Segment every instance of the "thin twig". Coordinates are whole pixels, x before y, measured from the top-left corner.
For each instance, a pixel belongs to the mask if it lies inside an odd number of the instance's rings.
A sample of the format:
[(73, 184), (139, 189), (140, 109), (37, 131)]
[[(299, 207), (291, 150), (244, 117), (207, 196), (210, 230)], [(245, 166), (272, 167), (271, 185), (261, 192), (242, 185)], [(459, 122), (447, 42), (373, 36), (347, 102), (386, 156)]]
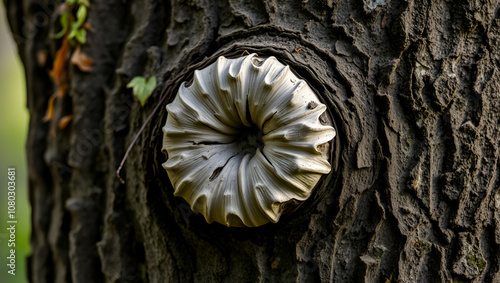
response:
[[(116, 176), (120, 181), (124, 185), (125, 181), (120, 175), (121, 170), (132, 148), (135, 144), (143, 131), (154, 115), (155, 115), (159, 108), (164, 102), (168, 96), (169, 92), (173, 86), (177, 85), (179, 79), (185, 75), (187, 71), (179, 73), (175, 78), (171, 80), (171, 83), (167, 83), (164, 87), (162, 91), (160, 96), (160, 100), (156, 106), (141, 127), (134, 137), (125, 154), (116, 172)], [(194, 59), (193, 61), (190, 63), (193, 63)]]
[(146, 126), (155, 114), (160, 106), (161, 106), (167, 97), (166, 92), (161, 92), (163, 93), (163, 97), (161, 98), (159, 102), (148, 117), (146, 121), (143, 124), (140, 129), (134, 137), (125, 154), (116, 172), (116, 175), (122, 184), (126, 183), (125, 182), (120, 176), (120, 172), (132, 148), (145, 128)]

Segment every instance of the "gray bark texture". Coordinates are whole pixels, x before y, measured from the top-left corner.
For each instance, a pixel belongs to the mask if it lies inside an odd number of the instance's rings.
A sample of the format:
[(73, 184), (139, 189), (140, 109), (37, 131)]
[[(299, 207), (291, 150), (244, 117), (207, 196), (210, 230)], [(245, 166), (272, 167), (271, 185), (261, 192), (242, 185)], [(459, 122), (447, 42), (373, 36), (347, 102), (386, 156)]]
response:
[[(49, 0), (5, 0), (9, 20), (26, 72), (30, 120), (28, 142), (29, 188), (32, 211), (32, 255), (29, 259), (29, 276), (33, 282), (437, 282), (500, 282), (500, 131), (500, 6), (498, 1), (392, 0), (330, 0), (320, 1), (236, 0), (144, 1), (122, 0), (90, 1), (87, 40), (81, 51), (93, 58), (93, 72), (85, 73), (68, 63), (69, 95), (55, 101), (55, 119), (45, 124), (42, 120), (55, 86), (48, 73), (61, 42), (50, 37), (60, 29), (56, 2)], [(173, 189), (161, 164), (167, 159), (161, 151), (163, 125), (167, 116), (165, 105), (173, 99), (180, 81), (189, 79), (193, 70), (213, 62), (219, 55), (238, 56), (246, 51), (274, 57), (288, 64), (316, 90), (336, 123), (337, 135), (332, 151), (333, 172), (324, 177), (309, 199), (277, 223), (254, 228), (229, 228), (216, 224), (207, 224), (201, 215), (192, 212), (183, 200), (173, 197)], [(158, 87), (143, 108), (125, 86), (134, 76), (157, 77)], [(114, 175), (127, 147), (160, 100), (164, 86), (167, 97), (134, 146), (122, 172), (124, 185)], [(71, 113), (75, 117), (65, 129), (57, 129), (57, 118)], [(46, 62), (39, 57), (48, 54)]]

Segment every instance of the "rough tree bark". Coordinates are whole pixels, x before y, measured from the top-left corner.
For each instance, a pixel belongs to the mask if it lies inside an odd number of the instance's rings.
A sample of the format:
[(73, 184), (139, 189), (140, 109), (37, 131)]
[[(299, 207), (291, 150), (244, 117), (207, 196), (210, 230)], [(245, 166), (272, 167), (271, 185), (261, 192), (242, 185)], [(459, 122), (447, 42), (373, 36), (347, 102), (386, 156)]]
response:
[[(55, 102), (55, 117), (73, 113), (72, 124), (51, 134), (57, 119), (46, 124), (42, 121), (49, 98), (56, 89), (48, 73), (60, 42), (49, 37), (59, 29), (55, 9), (58, 3), (48, 0), (5, 0), (9, 20), (26, 70), (30, 124), (28, 143), (30, 200), (32, 205), (32, 255), (29, 260), (29, 275), (33, 282), (194, 282), (273, 282), (439, 282), (500, 282), (499, 110), (500, 106), (500, 7), (497, 1), (390, 0), (322, 1), (235, 0), (149, 1), (91, 1), (88, 20), (92, 26), (82, 51), (94, 59), (92, 73), (84, 73), (69, 65), (70, 95)], [(166, 158), (161, 152), (162, 128), (167, 114), (163, 105), (141, 136), (126, 162), (123, 185), (114, 174), (131, 140), (160, 99), (162, 86), (173, 83), (174, 77), (208, 63), (221, 54), (240, 54), (245, 50), (264, 56), (274, 55), (291, 66), (315, 88), (329, 108), (338, 128), (333, 155), (333, 170), (298, 211), (284, 217), (277, 223), (255, 228), (227, 228), (217, 224), (207, 225), (201, 215), (191, 213), (182, 200), (175, 198), (166, 173), (161, 167)], [(134, 76), (157, 77), (159, 85), (143, 109), (125, 86)], [(48, 53), (47, 63), (39, 56)], [(166, 103), (174, 97), (171, 91)]]

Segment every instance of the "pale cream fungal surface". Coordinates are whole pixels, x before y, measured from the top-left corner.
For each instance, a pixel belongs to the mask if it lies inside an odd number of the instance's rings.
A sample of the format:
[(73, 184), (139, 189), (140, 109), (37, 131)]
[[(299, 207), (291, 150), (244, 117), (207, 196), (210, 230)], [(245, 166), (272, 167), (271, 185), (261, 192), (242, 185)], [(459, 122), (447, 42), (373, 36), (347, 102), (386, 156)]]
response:
[(195, 71), (192, 84), (188, 87), (183, 82), (173, 102), (167, 105), (168, 117), (163, 130), (164, 134), (163, 151), (167, 153), (168, 159), (163, 165), (175, 190), (175, 195), (184, 198), (194, 211), (200, 212), (208, 223), (216, 222), (229, 226), (242, 226), (255, 227), (271, 222), (276, 223), (281, 216), (283, 205), (292, 200), (303, 201), (307, 199), (322, 175), (330, 172), (331, 166), (328, 160), (328, 144), (335, 137), (336, 131), (319, 117), (327, 110), (305, 81), (296, 77), (289, 68), (273, 57), (264, 59), (253, 54), (235, 59), (218, 58), (216, 62), (204, 69)]

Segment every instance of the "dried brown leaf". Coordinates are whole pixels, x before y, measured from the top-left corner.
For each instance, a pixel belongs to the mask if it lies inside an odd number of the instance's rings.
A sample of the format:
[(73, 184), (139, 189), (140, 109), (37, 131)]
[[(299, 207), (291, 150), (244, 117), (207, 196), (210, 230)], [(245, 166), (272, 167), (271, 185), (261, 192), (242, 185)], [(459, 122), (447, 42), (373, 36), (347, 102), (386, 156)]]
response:
[(57, 96), (62, 98), (63, 97), (66, 95), (69, 87), (69, 84), (67, 83), (63, 83), (56, 92), (56, 94)]
[(78, 45), (71, 58), (71, 63), (75, 65), (83, 72), (91, 72), (92, 70), (92, 64), (93, 60), (85, 54), (81, 52), (80, 47), (80, 45)]
[(85, 22), (83, 25), (84, 30), (85, 29), (93, 32), (94, 30), (94, 29), (90, 23), (89, 22)]
[(42, 120), (44, 122), (51, 121), (54, 115), (54, 101), (56, 97), (56, 94), (53, 94), (49, 99), (47, 108), (46, 113)]
[(67, 115), (63, 117), (59, 120), (58, 124), (58, 128), (62, 130), (63, 129), (64, 129), (73, 118), (73, 115)]
[(67, 58), (70, 47), (67, 37), (64, 37), (61, 47), (59, 49), (56, 54), (56, 57), (53, 64), (53, 69), (49, 72), (50, 76), (54, 79), (57, 85), (57, 86), (61, 86), (66, 77), (66, 66)]

